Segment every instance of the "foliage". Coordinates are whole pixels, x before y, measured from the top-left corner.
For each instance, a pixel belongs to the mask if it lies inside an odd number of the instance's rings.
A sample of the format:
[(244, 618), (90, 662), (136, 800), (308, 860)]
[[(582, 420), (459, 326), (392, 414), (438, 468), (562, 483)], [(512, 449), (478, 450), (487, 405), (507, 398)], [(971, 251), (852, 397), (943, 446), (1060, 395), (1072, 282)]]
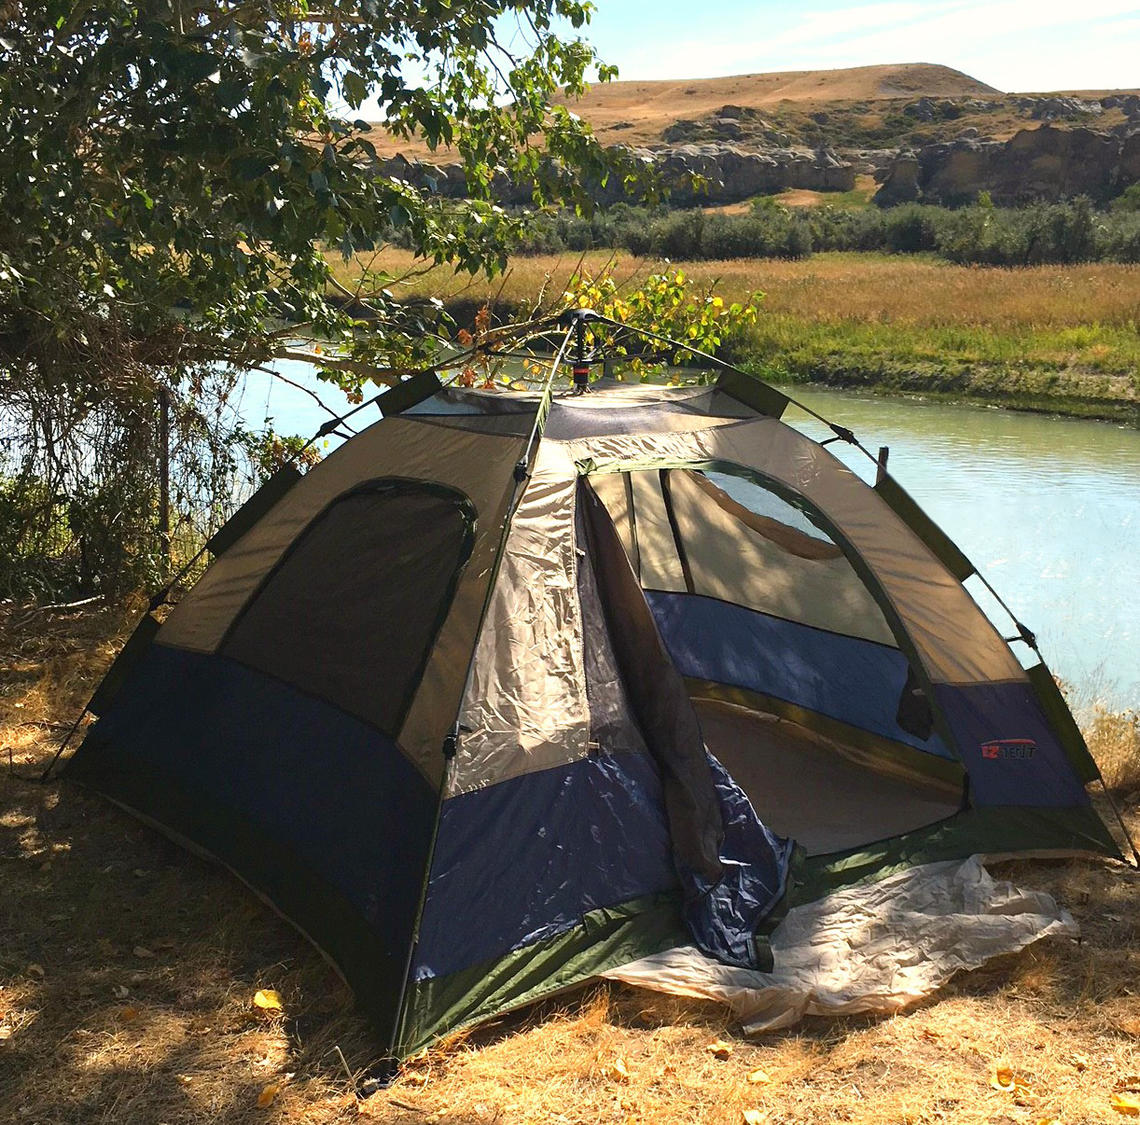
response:
[(584, 216), (569, 213), (542, 217), (522, 245), (524, 252), (541, 253), (599, 248), (624, 249), (636, 255), (681, 260), (800, 259), (818, 251), (850, 250), (898, 253), (932, 253), (961, 264), (1019, 266), (1086, 261), (1140, 262), (1140, 211), (1095, 212), (1086, 199), (1016, 208), (997, 208), (986, 199), (971, 207), (956, 209), (910, 203), (887, 210), (833, 206), (790, 208), (768, 199), (745, 215), (642, 208), (622, 204)]
[[(391, 227), (406, 229), (421, 254), (475, 273), (498, 270), (525, 220), (490, 203), (492, 180), (499, 172), (533, 182), (537, 200), (574, 194), (570, 165), (603, 166), (601, 151), (583, 125), (550, 101), (561, 86), (578, 92), (593, 54), (580, 40), (563, 41), (551, 31), (556, 19), (580, 28), (592, 11), (584, 0), (463, 0), (457, 3), (378, 4), (375, 0), (333, 0), (311, 16), (307, 0), (267, 5), (258, 0), (48, 0), (44, 4), (8, 0), (0, 43), (0, 183), (7, 220), (0, 242), (0, 361), (76, 372), (94, 362), (97, 372), (209, 360), (251, 365), (287, 349), (280, 318), (342, 344), (355, 362), (335, 368), (343, 380), (359, 379), (362, 363), (397, 370), (424, 359), (424, 324), (419, 314), (401, 309), (376, 277), (357, 295), (383, 330), (371, 332), (328, 293), (323, 243), (349, 254), (373, 250)], [(367, 124), (355, 114), (371, 96), (384, 125), (398, 136), (452, 145), (464, 164), (471, 200), (444, 203), (379, 172)], [(514, 46), (522, 26), (530, 39), (525, 51)], [(530, 140), (535, 133), (545, 138), (542, 154)]]
[(1134, 183), (1125, 189), (1117, 198), (1113, 200), (1111, 206), (1114, 211), (1140, 212), (1140, 183)]
[[(298, 337), (320, 337), (322, 373), (356, 396), (366, 381), (390, 382), (433, 361), (441, 313), (438, 303), (400, 304), (391, 275), (366, 271), (352, 291), (338, 285), (324, 252), (371, 254), (395, 232), (427, 259), (488, 276), (502, 267), (529, 220), (495, 206), (490, 189), (499, 174), (533, 184), (535, 202), (578, 202), (577, 183), (606, 177), (610, 166), (587, 128), (551, 100), (562, 89), (579, 93), (594, 54), (579, 38), (557, 35), (556, 27), (581, 28), (592, 15), (589, 0), (329, 0), (318, 7), (302, 0), (0, 0), (0, 192), (6, 221), (0, 229), (0, 470), (6, 505), (29, 503), (1, 534), (25, 536), (13, 549), (28, 558), (60, 533), (83, 504), (118, 545), (112, 555), (124, 562), (148, 538), (126, 542), (156, 524), (156, 421), (162, 396), (169, 397), (188, 461), (174, 470), (189, 482), (204, 464), (207, 490), (196, 499), (211, 518), (232, 500), (233, 430), (222, 407), (236, 380), (214, 374), (247, 370), (299, 352)], [(450, 146), (464, 164), (470, 199), (446, 202), (383, 172), (361, 114), (366, 110), (396, 136)], [(106, 579), (131, 583), (148, 571), (107, 556)], [(84, 590), (99, 568), (83, 564), (72, 578)], [(88, 532), (72, 532), (68, 543), (91, 542)], [(22, 586), (11, 569), (0, 582)]]
[[(713, 284), (695, 290), (683, 271), (669, 269), (649, 276), (644, 283), (625, 292), (609, 269), (594, 276), (583, 270), (572, 277), (562, 298), (566, 308), (591, 308), (611, 320), (683, 342), (704, 353), (715, 355), (721, 347), (756, 324), (763, 293), (756, 290), (740, 301), (727, 302), (713, 291)], [(589, 342), (609, 356), (627, 358), (635, 375), (644, 376), (653, 367), (668, 364), (692, 363), (692, 355), (684, 349), (671, 349), (628, 332), (599, 325), (590, 325)]]

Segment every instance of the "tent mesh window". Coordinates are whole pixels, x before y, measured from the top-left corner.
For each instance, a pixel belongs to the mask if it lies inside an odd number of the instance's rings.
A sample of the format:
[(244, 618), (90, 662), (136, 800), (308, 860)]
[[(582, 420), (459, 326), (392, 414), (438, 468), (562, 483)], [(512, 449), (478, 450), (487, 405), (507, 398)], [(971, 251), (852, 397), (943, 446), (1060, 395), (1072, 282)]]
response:
[(310, 525), (270, 575), (233, 626), (222, 647), (223, 654), (276, 677), (370, 722), (389, 735), (397, 734), (473, 542), (474, 518), (470, 504), (459, 492), (426, 483), (387, 480), (369, 483), (334, 501)]

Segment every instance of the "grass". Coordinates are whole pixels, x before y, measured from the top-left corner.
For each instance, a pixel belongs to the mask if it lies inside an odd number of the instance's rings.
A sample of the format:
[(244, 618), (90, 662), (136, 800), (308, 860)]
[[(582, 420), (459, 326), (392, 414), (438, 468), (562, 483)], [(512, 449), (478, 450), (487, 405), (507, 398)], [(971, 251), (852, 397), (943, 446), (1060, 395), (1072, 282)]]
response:
[[(187, 1123), (322, 1125), (366, 1118), (393, 1123), (701, 1123), (738, 1125), (752, 1108), (767, 1122), (1012, 1122), (1108, 1120), (1114, 1087), (1136, 1083), (1140, 1068), (1140, 1008), (1134, 990), (1140, 967), (1140, 875), (1102, 860), (1004, 863), (998, 875), (1048, 890), (1073, 911), (1083, 930), (1081, 943), (1051, 939), (958, 978), (926, 1003), (887, 1019), (822, 1019), (750, 1041), (739, 1038), (725, 1010), (617, 986), (589, 988), (445, 1043), (408, 1066), (392, 1088), (359, 1102), (344, 1067), (362, 1073), (377, 1057), (375, 1041), (340, 981), (311, 948), (228, 875), (190, 856), (105, 802), (69, 785), (38, 784), (37, 776), (141, 606), (72, 613), (7, 604), (0, 611), (0, 883), (0, 1121), (65, 1125)], [(1103, 716), (1089, 730), (1095, 752), (1110, 755), (1133, 832), (1140, 830), (1140, 761), (1136, 716)], [(994, 1090), (989, 1079), (998, 1064), (1026, 1079), (1018, 1093)], [(256, 989), (276, 989), (284, 1010), (265, 1012), (250, 1002)], [(730, 1044), (728, 1058), (715, 1058), (706, 1048), (717, 1038)], [(746, 1081), (759, 1068), (767, 1082)]]
[[(1140, 417), (1140, 266), (1111, 264), (1034, 267), (1016, 270), (969, 267), (915, 255), (826, 253), (802, 261), (748, 260), (678, 263), (697, 287), (709, 285), (734, 300), (758, 288), (766, 293), (758, 328), (733, 346), (733, 359), (768, 377), (992, 400), (1010, 405), (1136, 422)], [(399, 289), (402, 293), (476, 304), (496, 296), (503, 305), (526, 306), (540, 291), (559, 292), (580, 260), (577, 254), (515, 258), (505, 279), (471, 281), (440, 267), (418, 275)], [(661, 263), (617, 258), (616, 273), (631, 285)], [(398, 273), (414, 267), (410, 254), (390, 249), (377, 256), (372, 266)], [(354, 285), (361, 263), (336, 261), (334, 265), (343, 282)], [(586, 253), (584, 266), (597, 272), (614, 258), (610, 251)]]

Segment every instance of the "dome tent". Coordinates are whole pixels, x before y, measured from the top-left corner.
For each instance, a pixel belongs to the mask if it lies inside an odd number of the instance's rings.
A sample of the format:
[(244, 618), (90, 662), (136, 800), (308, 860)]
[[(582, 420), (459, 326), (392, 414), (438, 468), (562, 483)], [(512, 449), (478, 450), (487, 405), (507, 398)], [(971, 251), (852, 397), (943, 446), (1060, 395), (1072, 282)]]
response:
[(272, 481), (210, 543), (216, 559), (161, 626), (149, 616), (91, 702), (98, 719), (63, 772), (229, 867), (301, 930), (337, 965), (397, 1059), (442, 1035), (657, 951), (689, 943), (733, 964), (765, 965), (764, 931), (784, 905), (898, 865), (987, 853), (1119, 853), (1084, 790), (1099, 774), (1044, 664), (1026, 670), (962, 584), (974, 568), (886, 473), (872, 488), (818, 443), (779, 420), (788, 399), (763, 384), (727, 370), (714, 387), (665, 387), (598, 382), (590, 395), (460, 390), (419, 378), (379, 397), (384, 416), (302, 477), (291, 469)]

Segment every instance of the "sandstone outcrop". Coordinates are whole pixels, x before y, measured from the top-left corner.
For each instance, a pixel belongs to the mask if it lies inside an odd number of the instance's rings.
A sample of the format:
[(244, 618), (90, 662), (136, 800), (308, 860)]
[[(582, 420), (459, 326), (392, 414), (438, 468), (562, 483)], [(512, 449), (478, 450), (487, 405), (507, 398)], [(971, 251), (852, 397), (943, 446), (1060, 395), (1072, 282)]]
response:
[(1007, 142), (969, 138), (924, 147), (916, 153), (901, 153), (883, 173), (875, 202), (885, 206), (916, 200), (953, 205), (973, 200), (986, 191), (997, 205), (1012, 205), (1039, 200), (1051, 201), (1085, 195), (1096, 201), (1106, 201), (1140, 178), (1140, 132), (1103, 132), (1085, 128), (1058, 128), (1047, 124), (1035, 129), (1022, 130)]
[[(672, 203), (683, 206), (734, 202), (791, 188), (825, 191), (848, 191), (855, 185), (855, 165), (826, 149), (816, 151), (794, 148), (774, 148), (750, 152), (726, 142), (668, 145), (657, 149), (623, 149), (625, 153), (653, 168)], [(399, 155), (382, 162), (379, 170), (385, 175), (404, 180), (422, 189), (451, 199), (466, 195), (466, 184), (461, 164), (432, 164), (412, 162)], [(494, 195), (504, 204), (523, 205), (530, 202), (530, 187), (499, 177), (494, 184)], [(600, 203), (612, 204), (627, 198), (621, 184), (613, 180), (605, 186), (597, 185), (591, 192)]]

